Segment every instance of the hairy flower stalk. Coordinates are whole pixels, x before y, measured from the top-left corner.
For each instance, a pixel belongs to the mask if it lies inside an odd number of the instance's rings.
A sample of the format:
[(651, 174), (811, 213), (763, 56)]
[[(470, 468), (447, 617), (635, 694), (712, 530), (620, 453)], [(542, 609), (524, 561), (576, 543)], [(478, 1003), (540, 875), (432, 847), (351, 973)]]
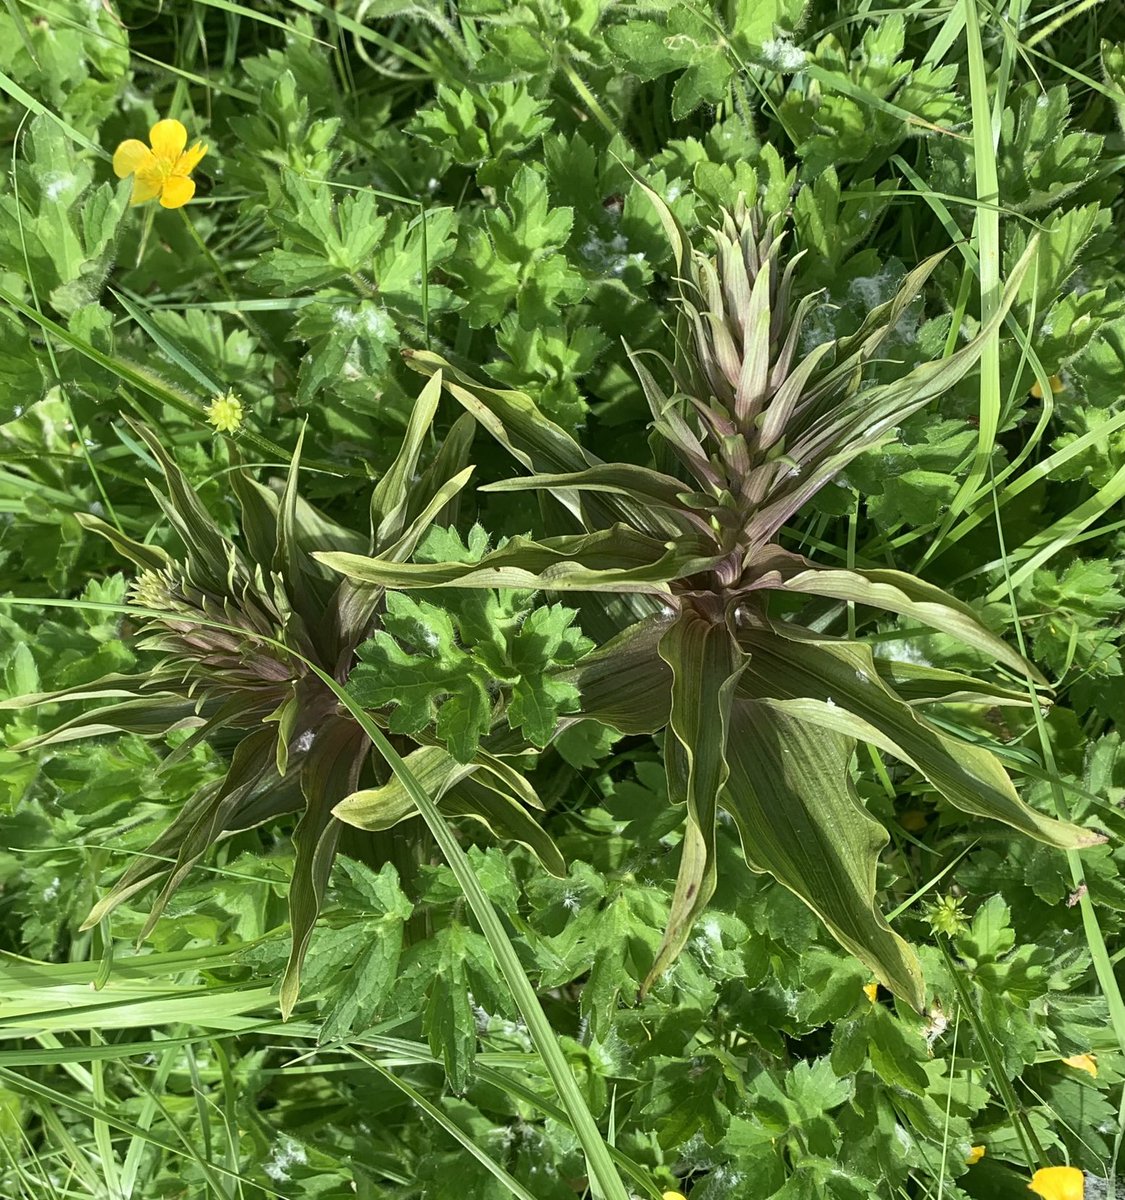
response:
[[(777, 616), (769, 597), (778, 592), (855, 603), (909, 617), (987, 654), (1001, 668), (1038, 680), (1023, 657), (981, 625), (969, 607), (923, 579), (892, 570), (840, 569), (803, 558), (779, 544), (783, 526), (861, 452), (972, 369), (987, 338), (996, 337), (1035, 247), (1012, 271), (1002, 306), (977, 337), (944, 359), (861, 389), (863, 372), (941, 258), (927, 260), (907, 275), (899, 295), (871, 312), (854, 336), (826, 342), (800, 356), (801, 331), (816, 296), (796, 297), (797, 255), (786, 257), (784, 214), (764, 215), (741, 201), (713, 232), (714, 253), (697, 252), (663, 200), (637, 179), (659, 214), (672, 248), (672, 272), (679, 288), (677, 354), (673, 364), (657, 356), (631, 356), (652, 414), (652, 443), (671, 470), (602, 462), (546, 417), (526, 395), (484, 387), (428, 352), (410, 360), (421, 372), (442, 372), (446, 388), (532, 474), (489, 485), (487, 491), (539, 491), (563, 521), (582, 532), (539, 540), (518, 537), (477, 563), (395, 563), (384, 557), (330, 552), (316, 557), (356, 582), (396, 588), (537, 587), (550, 591), (606, 592), (631, 596), (632, 611), (650, 611), (577, 667), (571, 676), (582, 693), (581, 712), (629, 734), (662, 730), (670, 797), (684, 807), (684, 838), (667, 930), (646, 986), (672, 964), (716, 886), (716, 815), (720, 805), (734, 817), (748, 865), (771, 874), (815, 911), (839, 941), (868, 965), (879, 981), (919, 1007), (925, 992), (914, 951), (886, 924), (875, 903), (876, 860), (888, 837), (854, 793), (849, 768), (856, 742), (862, 739), (919, 771), (952, 806), (998, 820), (1054, 846), (1076, 847), (1101, 839), (1032, 810), (1019, 797), (998, 759), (980, 745), (957, 740), (924, 716), (924, 706), (953, 697), (986, 703), (1026, 703), (1026, 690), (877, 657), (880, 645), (803, 628)], [(648, 367), (653, 357), (672, 384), (664, 388)]]

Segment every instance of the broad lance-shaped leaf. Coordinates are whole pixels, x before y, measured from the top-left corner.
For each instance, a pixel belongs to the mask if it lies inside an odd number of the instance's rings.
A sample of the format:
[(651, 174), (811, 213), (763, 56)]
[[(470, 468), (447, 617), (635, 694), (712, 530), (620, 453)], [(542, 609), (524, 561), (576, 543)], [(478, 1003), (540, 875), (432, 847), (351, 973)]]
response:
[(296, 853), (289, 895), (291, 938), (290, 956), (282, 977), (279, 1005), (283, 1018), (287, 1020), (298, 1000), (301, 969), (326, 892), (341, 828), (332, 810), (339, 801), (356, 789), (361, 769), (370, 751), (370, 745), (364, 733), (355, 723), (343, 718), (335, 718), (318, 731), (299, 774), (306, 808), (292, 836)]
[[(458, 762), (444, 748), (434, 745), (424, 745), (411, 752), (406, 758), (411, 770), (425, 784), (428, 793), (439, 800), (448, 788), (474, 772), (490, 774), (496, 780), (491, 786), (515, 798), (526, 806), (543, 810), (543, 805), (525, 777), (498, 756), (482, 751), (475, 762), (468, 764)], [(380, 786), (354, 792), (338, 804), (335, 813), (341, 820), (358, 828), (378, 831), (389, 828), (416, 810), (404, 785), (396, 776)]]
[(586, 718), (594, 718), (624, 734), (653, 733), (664, 728), (669, 720), (672, 674), (667, 664), (658, 654), (658, 644), (669, 626), (669, 618), (658, 614), (632, 625), (594, 652), (584, 657), (576, 666), (561, 674), (559, 678), (575, 683), (581, 696), (581, 711), (572, 718), (563, 718), (562, 725)]
[(306, 426), (302, 423), (292, 458), (288, 468), (278, 506), (274, 553), (262, 565), (271, 565), (273, 571), (286, 581), (288, 596), (297, 612), (306, 619), (323, 606), (318, 605), (305, 571), (298, 542), (296, 509), (300, 462)]
[[(879, 644), (843, 639), (837, 636), (821, 633), (785, 622), (773, 621), (771, 627), (785, 639), (830, 647), (858, 648), (861, 654), (871, 653), (878, 676), (894, 694), (914, 706), (969, 704), (980, 706), (1031, 707), (1027, 686), (1012, 685), (1006, 686), (957, 671), (878, 656)], [(1048, 698), (1039, 696), (1036, 703), (1050, 703)]]
[(958, 672), (930, 666), (876, 657), (874, 661), (880, 677), (895, 693), (912, 705), (947, 704), (968, 703), (987, 706), (1030, 707), (1032, 703), (1026, 688), (1005, 687)]
[[(204, 723), (205, 715), (199, 702), (158, 695), (129, 700), (79, 715), (49, 731), (26, 740), (13, 749), (24, 751), (112, 733), (125, 732), (145, 737), (158, 737), (170, 732), (196, 728)], [(65, 701), (76, 697), (65, 694), (57, 698)]]
[(427, 382), (416, 400), (398, 453), (373, 490), (370, 506), (373, 548), (388, 545), (400, 536), (405, 526), (412, 481), (417, 472), (418, 460), (436, 414), (442, 388), (442, 374), (440, 368)]
[[(160, 695), (160, 684), (168, 677), (156, 673), (142, 680), (134, 675), (113, 672), (88, 683), (55, 691), (23, 694), (0, 699), (0, 710), (20, 710), (53, 703), (110, 698), (137, 698), (143, 686), (152, 680), (154, 684), (151, 689), (154, 699)], [(28, 741), (13, 749), (19, 749), (33, 744)]]
[[(451, 814), (470, 817), (482, 823), (498, 837), (520, 842), (533, 852), (548, 871), (557, 875), (566, 875), (565, 863), (551, 836), (510, 792), (512, 770), (496, 760), (467, 764), (459, 763), (441, 747), (422, 745), (405, 758), (408, 766), (442, 810)], [(357, 828), (374, 831), (385, 830), (418, 815), (416, 806), (397, 775), (381, 786), (353, 792), (337, 804), (333, 812), (339, 820)], [(517, 775), (521, 799), (527, 790), (526, 781)]]
[(672, 252), (676, 277), (685, 280), (690, 277), (690, 266), (692, 251), (691, 243), (679, 221), (662, 196), (628, 166), (622, 162), (623, 168), (630, 177), (634, 185), (639, 188), (652, 204), (660, 220)]
[(236, 746), (228, 772), (221, 782), (207, 784), (186, 802), (167, 829), (157, 838), (144, 855), (137, 857), (106, 896), (95, 905), (81, 927), (90, 929), (122, 902), (164, 874), (169, 877), (153, 905), (139, 939), (143, 940), (154, 926), (170, 897), (194, 865), (214, 842), (254, 827), (294, 807), (295, 779), (278, 780), (274, 773), (274, 735), (271, 729), (260, 729), (248, 735)]
[(203, 506), (196, 493), (155, 434), (146, 426), (129, 420), (131, 426), (160, 465), (168, 492), (167, 498), (149, 484), (158, 504), (188, 550), (193, 577), (219, 594), (225, 590), (230, 569), (230, 548), (211, 516)]
[(925, 993), (920, 967), (909, 945), (892, 931), (875, 905), (876, 869), (880, 853), (889, 839), (885, 829), (862, 807), (850, 784), (849, 766), (855, 742), (848, 737), (804, 725), (764, 704), (738, 697), (731, 707), (727, 754), (730, 775), (721, 802), (737, 823), (747, 863), (755, 870), (769, 873), (810, 907), (842, 945), (868, 966), (883, 984), (920, 1010)]
[(462, 779), (451, 787), (443, 801), (442, 808), (451, 814), (470, 818), (481, 823), (497, 838), (519, 842), (532, 852), (547, 871), (558, 878), (565, 878), (567, 871), (566, 863), (554, 840), (533, 815), (504, 791), (494, 787), (487, 773), (479, 772), (472, 776)]
[[(944, 259), (948, 251), (942, 251), (925, 260), (906, 275), (896, 295), (869, 312), (859, 330), (850, 337), (814, 347), (798, 365), (790, 370), (769, 403), (762, 423), (761, 446), (770, 447), (783, 437), (791, 446), (795, 435), (806, 430), (836, 401), (843, 387), (845, 396), (855, 389), (863, 366), (870, 361), (919, 294), (932, 273)], [(794, 316), (791, 334), (799, 329), (808, 312), (807, 301), (817, 297), (805, 297)], [(832, 352), (830, 370), (821, 370), (827, 352)]]
[[(574, 473), (598, 465), (600, 460), (542, 412), (532, 399), (520, 391), (490, 389), (428, 351), (410, 351), (405, 356), (407, 364), (425, 374), (441, 373), (445, 388), (492, 437), (526, 468), (535, 473)], [(620, 521), (639, 527), (645, 526), (645, 508), (627, 497), (601, 496), (579, 497), (564, 490), (554, 493), (554, 498), (567, 508), (584, 528), (601, 528)]]
[[(594, 466), (579, 472), (531, 475), (483, 485), (479, 490), (487, 492), (511, 492), (541, 490), (555, 492), (566, 489), (605, 493), (629, 497), (640, 508), (641, 531), (654, 536), (675, 536), (689, 530), (708, 534), (710, 527), (705, 517), (691, 510), (687, 505), (694, 493), (681, 481), (657, 471), (631, 464), (612, 463)], [(637, 516), (633, 515), (629, 524), (637, 524)]]
[[(230, 483), (239, 505), (241, 517), (241, 530), (250, 561), (257, 563), (269, 563), (276, 551), (278, 539), (278, 497), (272, 490), (251, 477), (244, 469), (230, 471)], [(233, 447), (230, 455), (235, 463), (242, 463)]]
[(409, 350), (403, 353), (407, 365), (426, 375), (440, 375), (443, 385), (490, 434), (527, 468), (535, 472), (554, 471), (580, 471), (600, 461), (585, 450), (572, 436), (545, 416), (530, 397), (518, 391), (493, 389), (479, 383), (438, 356), (428, 351)]
[[(719, 484), (720, 476), (695, 432), (677, 409), (677, 401), (666, 396), (652, 374), (642, 362), (640, 353), (627, 348), (627, 352), (653, 417), (652, 429), (666, 445), (661, 448), (678, 458), (693, 478), (703, 486), (713, 487)], [(651, 352), (663, 362), (663, 357)]]
[(948, 737), (932, 726), (881, 681), (871, 650), (857, 643), (829, 644), (786, 639), (762, 629), (742, 631), (740, 641), (751, 661), (740, 682), (740, 695), (756, 699), (797, 721), (871, 743), (918, 769), (949, 802), (963, 811), (1002, 822), (1042, 842), (1068, 850), (1103, 842), (1102, 835), (1047, 816), (1029, 807), (1019, 797), (1000, 761), (983, 747)]
[(283, 1020), (288, 1020), (299, 999), (301, 969), (309, 946), (327, 887), (342, 826), (332, 815), (330, 804), (315, 800), (309, 802), (294, 831), (292, 839), (296, 852), (288, 899), (291, 933), (290, 954), (282, 975), (278, 1003)]
[(137, 542), (106, 522), (91, 514), (78, 512), (73, 515), (83, 529), (100, 534), (124, 557), (129, 559), (143, 570), (160, 570), (168, 566), (171, 560), (168, 554), (159, 547)]
[[(417, 520), (416, 514), (427, 497), (435, 495), (466, 469), (473, 469), (469, 461), (478, 424), (470, 413), (463, 412), (456, 418), (443, 437), (432, 460), (423, 470), (408, 496), (408, 526)], [(458, 525), (460, 501), (454, 496), (433, 519), (440, 528)], [(376, 544), (375, 551), (382, 554), (381, 548)]]
[[(395, 775), (384, 784), (352, 792), (338, 803), (333, 811), (338, 819), (357, 828), (373, 831), (385, 830), (416, 814), (417, 810), (406, 789)], [(421, 746), (406, 755), (405, 761), (411, 771), (435, 802), (440, 802), (448, 788), (475, 770), (475, 765), (459, 763), (443, 748), (436, 746)]]
[(779, 487), (772, 462), (757, 469), (770, 471), (776, 496), (756, 510), (744, 531), (750, 547), (765, 546), (794, 514), (863, 451), (876, 444), (904, 419), (957, 383), (977, 362), (985, 343), (997, 333), (1017, 295), (1019, 286), (1036, 255), (1037, 243), (1034, 237), (1010, 274), (999, 307), (970, 343), (946, 358), (921, 364), (900, 380), (856, 393), (834, 410), (830, 408), (806, 429), (798, 423), (801, 432), (785, 440), (785, 450), (796, 466), (785, 477), (789, 486)]
[(932, 628), (948, 634), (994, 658), (1011, 669), (1040, 683), (1045, 682), (1035, 667), (1010, 646), (983, 626), (972, 608), (938, 587), (907, 573), (884, 569), (842, 569), (821, 567), (798, 555), (772, 547), (750, 560), (755, 587), (775, 589), (854, 602), (916, 619)]
[[(338, 585), (332, 575), (311, 559), (306, 544), (310, 534), (320, 533), (319, 545), (345, 551), (352, 540), (350, 533), (344, 543), (329, 533), (331, 525), (298, 495), (299, 474), (305, 429), (302, 425), (278, 503), (275, 550), (272, 557), (272, 575), (284, 583), (286, 602), (290, 610), (286, 615), (286, 630), (290, 633), (298, 628), (302, 631), (301, 641), (315, 648), (319, 659), (330, 661), (335, 647), (333, 624), (322, 620), (332, 594)], [(271, 563), (268, 558), (262, 567)]]
[(385, 546), (377, 546), (375, 553), (379, 557), (402, 562), (408, 560), (423, 538), (456, 501), (471, 477), (475, 467), (466, 466), (441, 483), (417, 515), (410, 519), (397, 539)]
[(658, 645), (660, 658), (668, 664), (673, 676), (669, 725), (670, 736), (664, 753), (672, 756), (668, 768), (669, 787), (674, 799), (686, 801), (686, 816), (680, 863), (665, 935), (641, 991), (645, 991), (676, 958), (689, 936), (694, 921), (710, 899), (716, 887), (715, 822), (719, 794), (728, 777), (726, 756), (728, 719), (735, 685), (746, 660), (724, 621), (714, 622), (687, 607), (665, 632)]
[(402, 563), (339, 552), (318, 553), (315, 558), (355, 581), (399, 589), (445, 587), (539, 589), (550, 591), (630, 591), (665, 593), (667, 582), (714, 566), (720, 560), (704, 539), (681, 540), (675, 544), (664, 542), (619, 525), (587, 535), (551, 538), (538, 542), (519, 535), (478, 562)]

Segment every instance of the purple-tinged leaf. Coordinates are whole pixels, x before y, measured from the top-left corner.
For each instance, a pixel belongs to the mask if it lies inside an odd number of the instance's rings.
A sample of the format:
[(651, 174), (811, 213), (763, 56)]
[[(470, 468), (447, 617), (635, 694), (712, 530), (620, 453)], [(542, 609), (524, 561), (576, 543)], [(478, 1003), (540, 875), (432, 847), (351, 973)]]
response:
[(669, 625), (669, 617), (653, 616), (631, 626), (609, 642), (584, 658), (571, 670), (559, 676), (576, 684), (581, 696), (581, 715), (574, 718), (563, 718), (562, 727), (584, 718), (594, 718), (624, 734), (652, 733), (664, 728), (669, 721), (672, 674), (668, 664), (658, 655), (658, 645)]
[(745, 315), (745, 334), (741, 354), (741, 367), (736, 376), (737, 385), (734, 397), (734, 414), (743, 430), (748, 430), (761, 410), (767, 396), (769, 384), (771, 349), (771, 286), (773, 263), (767, 262), (754, 281), (748, 309)]
[[(624, 495), (649, 510), (651, 514), (641, 532), (656, 536), (675, 536), (690, 530), (704, 537), (710, 536), (711, 527), (706, 519), (686, 503), (685, 497), (691, 495), (684, 482), (660, 472), (631, 464), (611, 463), (594, 466), (580, 472), (519, 477), (482, 486), (479, 490), (486, 492), (505, 492), (566, 489), (596, 491)], [(661, 511), (651, 513), (653, 507)]]
[(641, 991), (646, 990), (673, 962), (685, 944), (695, 920), (713, 894), (716, 882), (714, 839), (718, 799), (729, 773), (726, 759), (728, 720), (736, 683), (746, 661), (725, 622), (715, 624), (689, 607), (667, 628), (658, 645), (659, 655), (672, 671), (669, 740), (665, 752), (675, 756), (668, 766), (669, 787), (674, 799), (686, 803), (686, 821), (679, 868), (665, 935)]
[(406, 523), (408, 507), (420, 455), (430, 435), (442, 391), (442, 372), (439, 367), (426, 382), (415, 402), (397, 455), (373, 489), (370, 506), (373, 548), (383, 548), (400, 536)]
[(361, 769), (370, 751), (370, 744), (361, 728), (348, 718), (335, 718), (319, 730), (301, 768), (300, 783), (307, 807), (292, 835), (296, 854), (288, 900), (291, 932), (291, 949), (280, 987), (279, 1004), (283, 1018), (288, 1020), (298, 999), (301, 969), (326, 892), (342, 825), (333, 814), (334, 805), (356, 789)]
[(965, 644), (988, 655), (1009, 668), (1039, 683), (1045, 682), (1036, 668), (1005, 642), (983, 626), (971, 607), (936, 586), (907, 573), (886, 569), (849, 569), (821, 567), (800, 556), (772, 546), (750, 560), (745, 577), (751, 589), (773, 589), (858, 603), (909, 617), (956, 638)]

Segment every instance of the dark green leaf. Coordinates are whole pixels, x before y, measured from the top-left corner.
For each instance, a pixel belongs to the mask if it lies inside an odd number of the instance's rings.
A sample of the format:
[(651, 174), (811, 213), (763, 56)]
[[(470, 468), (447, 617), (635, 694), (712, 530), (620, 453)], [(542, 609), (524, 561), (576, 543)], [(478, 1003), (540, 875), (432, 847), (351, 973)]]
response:
[(920, 1010), (924, 994), (920, 967), (908, 944), (891, 930), (875, 905), (876, 865), (888, 837), (881, 825), (863, 809), (851, 785), (848, 769), (854, 743), (849, 737), (807, 726), (761, 702), (737, 699), (731, 710), (727, 757), (731, 774), (722, 801), (737, 823), (746, 860), (753, 869), (768, 872), (807, 903), (839, 941), (869, 967), (884, 984)]

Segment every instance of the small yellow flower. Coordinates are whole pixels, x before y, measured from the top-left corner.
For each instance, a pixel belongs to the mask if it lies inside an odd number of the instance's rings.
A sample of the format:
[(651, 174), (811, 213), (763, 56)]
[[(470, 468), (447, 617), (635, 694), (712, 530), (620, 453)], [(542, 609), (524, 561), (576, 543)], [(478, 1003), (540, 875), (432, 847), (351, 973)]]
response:
[(970, 1149), (965, 1161), (970, 1166), (974, 1165), (980, 1161), (986, 1154), (986, 1147), (983, 1145), (973, 1145)]
[[(1065, 390), (1065, 385), (1060, 376), (1056, 374), (1049, 377), (1052, 394), (1057, 394)], [(1035, 380), (1030, 389), (1031, 396), (1036, 399), (1043, 399), (1043, 390), (1038, 380)]]
[(876, 1003), (879, 984), (875, 981), (871, 982), (863, 986), (863, 991), (870, 1003)]
[(134, 177), (131, 204), (142, 204), (156, 197), (164, 208), (180, 208), (194, 196), (195, 183), (189, 176), (207, 151), (207, 145), (197, 141), (190, 149), (186, 149), (187, 131), (182, 123), (174, 119), (165, 119), (156, 123), (150, 130), (150, 147), (136, 139), (125, 140), (117, 148), (113, 157), (113, 168), (118, 178)]
[(674, 1191), (665, 1191), (662, 1196), (662, 1200), (687, 1200), (681, 1193)]
[(1087, 1072), (1092, 1078), (1097, 1078), (1098, 1072), (1095, 1055), (1089, 1053), (1068, 1056), (1061, 1060), (1064, 1064), (1078, 1070)]
[(1059, 1166), (1038, 1169), (1027, 1188), (1046, 1200), (1084, 1200), (1085, 1190), (1085, 1177), (1081, 1170), (1068, 1166)]
[(206, 409), (207, 420), (219, 431), (230, 434), (238, 431), (241, 427), (244, 417), (244, 409), (240, 400), (232, 390), (225, 395), (214, 397)]

